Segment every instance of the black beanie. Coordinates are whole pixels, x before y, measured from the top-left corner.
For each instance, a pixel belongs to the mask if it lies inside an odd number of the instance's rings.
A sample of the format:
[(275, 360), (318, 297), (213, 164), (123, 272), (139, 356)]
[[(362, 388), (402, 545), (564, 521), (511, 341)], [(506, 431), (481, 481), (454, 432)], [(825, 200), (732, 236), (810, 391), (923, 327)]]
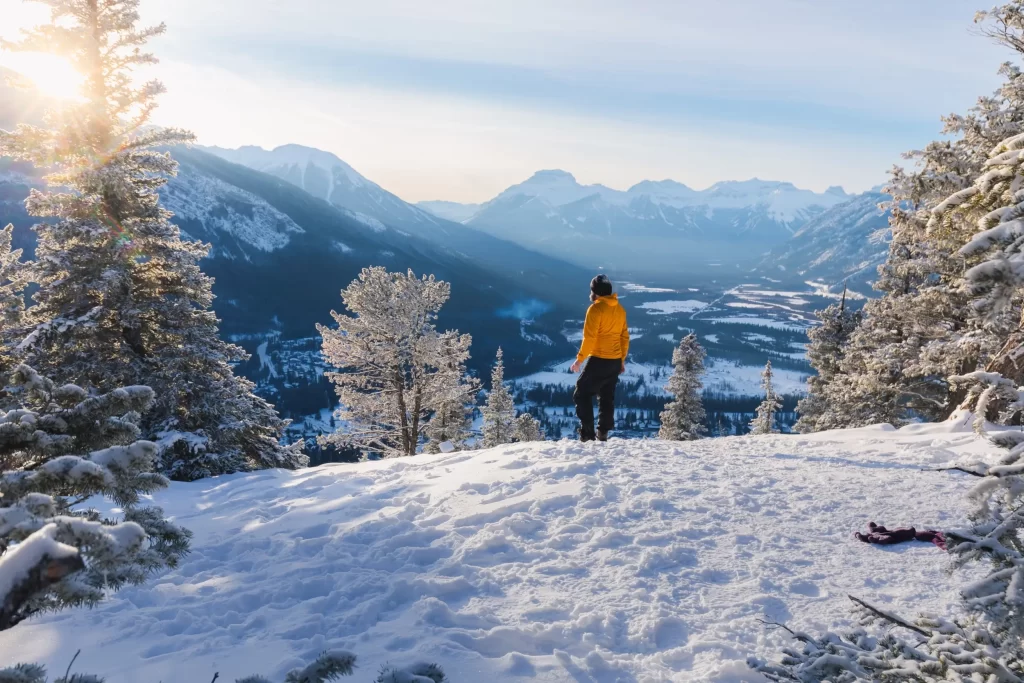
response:
[(591, 280), (590, 288), (593, 295), (599, 297), (608, 296), (612, 294), (613, 292), (612, 284), (606, 275), (602, 274), (599, 274)]

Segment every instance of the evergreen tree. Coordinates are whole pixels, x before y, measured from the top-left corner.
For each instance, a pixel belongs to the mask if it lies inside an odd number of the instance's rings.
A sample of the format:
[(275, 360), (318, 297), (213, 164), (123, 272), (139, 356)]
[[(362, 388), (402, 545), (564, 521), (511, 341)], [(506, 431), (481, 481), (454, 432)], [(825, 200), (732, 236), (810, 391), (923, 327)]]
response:
[(659, 438), (666, 440), (686, 441), (699, 438), (706, 433), (705, 421), (706, 416), (701, 397), (705, 352), (694, 334), (690, 334), (682, 339), (678, 347), (674, 350), (672, 359), (674, 371), (664, 389), (676, 398), (666, 405), (660, 416)]
[(775, 425), (775, 416), (783, 404), (775, 391), (772, 383), (773, 375), (770, 359), (761, 374), (762, 379), (761, 386), (765, 393), (765, 398), (756, 410), (756, 416), (750, 424), (750, 433), (755, 435), (777, 433), (778, 431)]
[(543, 441), (545, 437), (540, 424), (535, 417), (528, 413), (522, 413), (516, 418), (515, 425), (515, 441), (520, 442), (524, 442)]
[(482, 447), (488, 448), (513, 442), (516, 437), (516, 412), (513, 399), (504, 382), (503, 353), (500, 347), (497, 352), (495, 365), (492, 370), (491, 387), (486, 403), (483, 409)]
[[(1024, 230), (1021, 220), (1024, 215), (1024, 199), (1018, 189), (1024, 180), (1024, 161), (1020, 159), (1024, 144), (1024, 134), (1018, 134), (1004, 141), (995, 147), (986, 166), (987, 171), (972, 186), (953, 194), (934, 211), (929, 227), (934, 231), (944, 231), (957, 234), (980, 230), (966, 239), (959, 252), (969, 267), (964, 275), (966, 293), (973, 297), (971, 310), (981, 328), (993, 331), (1004, 341), (990, 359), (983, 373), (969, 373), (951, 378), (954, 382), (968, 386), (970, 392), (962, 407), (977, 410), (979, 420), (989, 417), (998, 420), (1001, 410), (1008, 407), (1019, 416), (1021, 408), (1016, 405), (1014, 389), (1024, 378), (1024, 320), (1020, 304), (1021, 291), (1024, 284)], [(1015, 316), (1013, 327), (1008, 326), (1008, 316)]]
[(822, 311), (815, 312), (821, 324), (808, 332), (807, 359), (817, 373), (808, 378), (808, 395), (799, 401), (797, 408), (800, 418), (795, 426), (795, 430), (802, 433), (814, 432), (844, 426), (844, 416), (836, 414), (834, 409), (840, 402), (837, 396), (848, 389), (842, 381), (843, 386), (837, 386), (836, 381), (840, 374), (840, 365), (844, 357), (851, 336), (862, 320), (860, 312), (850, 310), (846, 304), (846, 291), (845, 287), (840, 303), (831, 305)]
[(479, 382), (467, 374), (465, 364), (469, 357), (469, 337), (466, 335), (464, 345), (462, 336), (443, 336), (442, 364), (438, 371), (438, 376), (442, 383), (452, 388), (450, 395), (441, 398), (441, 402), (430, 417), (425, 432), (429, 440), (425, 448), (425, 452), (434, 453), (442, 452), (442, 444), (448, 443), (455, 450), (463, 450), (472, 432), (472, 424), (477, 395), (479, 391)]
[[(160, 508), (142, 506), (142, 496), (167, 486), (167, 479), (153, 472), (157, 450), (154, 443), (139, 440), (138, 415), (153, 403), (154, 395), (149, 387), (132, 386), (93, 396), (74, 384), (59, 386), (22, 364), (11, 374), (8, 402), (19, 406), (0, 417), (0, 556), (0, 630), (9, 628), (37, 613), (80, 605), (94, 605), (110, 590), (143, 582), (152, 571), (175, 565), (188, 548), (189, 533), (165, 519)], [(96, 496), (121, 509), (118, 515), (106, 516), (83, 504)]]
[[(965, 224), (933, 225), (932, 214), (949, 196), (971, 186), (984, 172), (989, 153), (999, 142), (1024, 131), (1024, 76), (1018, 67), (1007, 62), (1000, 70), (1005, 82), (992, 96), (984, 97), (965, 115), (945, 116), (943, 133), (951, 139), (936, 141), (906, 156), (915, 164), (914, 170), (894, 169), (889, 184), (892, 238), (888, 258), (875, 285), (883, 296), (865, 305), (863, 322), (851, 336), (849, 347), (841, 364), (849, 390), (833, 396), (832, 413), (849, 427), (879, 422), (901, 425), (915, 418), (942, 419), (965, 398), (966, 388), (949, 382), (948, 377), (965, 375), (991, 362), (1018, 317), (1019, 301), (1003, 313), (1003, 319), (982, 324), (971, 313), (969, 288), (964, 281), (963, 256), (958, 253), (965, 240)], [(978, 20), (990, 20), (986, 32), (1002, 44), (1024, 54), (1024, 28), (1017, 3), (1008, 3), (990, 13), (980, 13)]]
[(23, 330), (25, 310), (25, 289), (28, 283), (27, 274), (27, 265), (21, 261), (22, 250), (12, 250), (13, 225), (9, 225), (0, 232), (0, 376), (11, 370), (16, 356), (11, 340), (16, 339)]
[(458, 435), (461, 424), (459, 414), (476, 391), (476, 385), (463, 374), (472, 338), (452, 331), (439, 333), (433, 323), (450, 294), (450, 285), (431, 276), (417, 277), (411, 270), (406, 273), (390, 273), (383, 267), (366, 268), (341, 294), (345, 307), (352, 315), (330, 312), (338, 327), (316, 326), (323, 338), (323, 357), (340, 371), (328, 373), (343, 407), (335, 414), (346, 427), (320, 440), (322, 445), (352, 446), (388, 457), (414, 455), (427, 434), (431, 415), (442, 415), (436, 436)]
[(39, 288), (25, 317), (29, 332), (17, 348), (23, 358), (58, 382), (75, 382), (90, 391), (105, 392), (122, 385), (148, 385), (157, 395), (141, 426), (144, 436), (159, 440), (169, 451), (162, 454), (163, 467), (172, 477), (186, 479), (253, 468), (302, 466), (306, 461), (299, 451), (278, 444), (286, 425), (270, 405), (252, 393), (253, 384), (233, 374), (231, 363), (248, 357), (241, 349), (218, 338), (218, 321), (212, 310), (212, 282), (198, 266), (209, 246), (183, 240), (160, 203), (157, 189), (177, 170), (174, 160), (154, 148), (191, 143), (193, 136), (181, 130), (148, 128), (147, 124), (163, 86), (155, 80), (136, 88), (130, 76), (136, 67), (157, 62), (142, 46), (152, 37), (163, 33), (164, 25), (138, 29), (138, 0), (48, 0), (53, 22), (25, 32), (19, 42), (3, 44), (7, 49), (50, 52), (66, 56), (84, 75), (83, 100), (49, 117), (50, 129), (21, 125), (13, 132), (0, 131), (0, 154), (30, 162), (47, 171), (48, 192), (32, 191), (25, 205), (31, 215), (56, 219), (35, 225), (39, 245), (28, 276)]

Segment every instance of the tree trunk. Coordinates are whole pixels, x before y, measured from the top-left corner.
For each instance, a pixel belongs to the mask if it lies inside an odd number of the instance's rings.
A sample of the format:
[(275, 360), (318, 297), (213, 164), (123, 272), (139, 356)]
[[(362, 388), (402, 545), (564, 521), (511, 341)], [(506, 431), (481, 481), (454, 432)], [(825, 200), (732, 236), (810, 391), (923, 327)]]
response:
[(399, 367), (395, 369), (395, 378), (396, 390), (400, 420), (400, 431), (402, 443), (402, 450), (408, 455), (408, 418), (406, 408), (404, 380), (401, 368)]
[(418, 444), (418, 435), (420, 414), (422, 399), (422, 386), (418, 382), (415, 393), (414, 404), (412, 419), (412, 428), (410, 436), (411, 449), (406, 455), (415, 455)]

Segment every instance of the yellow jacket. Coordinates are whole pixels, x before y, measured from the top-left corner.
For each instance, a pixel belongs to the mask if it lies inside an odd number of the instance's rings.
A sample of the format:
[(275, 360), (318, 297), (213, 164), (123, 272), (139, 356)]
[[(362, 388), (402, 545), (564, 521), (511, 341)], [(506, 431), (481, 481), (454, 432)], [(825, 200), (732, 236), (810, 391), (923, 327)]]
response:
[(625, 359), (628, 353), (629, 335), (625, 310), (619, 303), (616, 293), (612, 295), (598, 298), (588, 309), (583, 331), (583, 339), (577, 360), (581, 362), (592, 356), (604, 359)]

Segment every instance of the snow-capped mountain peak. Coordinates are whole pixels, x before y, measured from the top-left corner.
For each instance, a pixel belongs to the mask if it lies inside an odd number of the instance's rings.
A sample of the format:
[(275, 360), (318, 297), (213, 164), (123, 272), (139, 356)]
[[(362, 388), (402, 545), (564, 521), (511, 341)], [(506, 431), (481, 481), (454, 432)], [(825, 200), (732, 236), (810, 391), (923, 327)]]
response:
[(339, 208), (375, 219), (373, 230), (379, 224), (407, 227), (436, 224), (436, 219), (428, 212), (407, 203), (357, 172), (354, 168), (333, 153), (297, 144), (287, 144), (268, 150), (255, 146), (244, 146), (237, 149), (227, 149), (216, 147), (204, 147), (205, 151), (235, 163), (276, 176)]
[(296, 144), (287, 144), (268, 150), (258, 146), (244, 146), (234, 150), (215, 147), (207, 147), (202, 149), (228, 160), (263, 172), (267, 172), (290, 181), (313, 194), (329, 201), (335, 187), (339, 182), (352, 187), (380, 187), (360, 174), (348, 164), (332, 153)]
[(508, 188), (488, 203), (500, 202), (516, 196), (523, 196), (539, 198), (553, 206), (562, 206), (573, 203), (585, 198), (595, 195), (611, 200), (625, 194), (602, 185), (581, 185), (571, 173), (561, 170), (553, 169), (538, 171), (525, 181)]
[(647, 197), (656, 204), (666, 204), (676, 206), (690, 205), (699, 193), (686, 185), (669, 179), (658, 181), (644, 180), (631, 187), (626, 193), (632, 197)]
[(576, 184), (577, 182), (574, 176), (569, 172), (559, 169), (549, 169), (535, 172), (524, 184), (535, 184), (542, 185), (552, 183), (566, 182)]
[(731, 193), (749, 195), (761, 195), (781, 190), (787, 190), (796, 189), (792, 183), (781, 181), (762, 180), (757, 177), (742, 181), (733, 180), (719, 181), (708, 188), (704, 193)]

